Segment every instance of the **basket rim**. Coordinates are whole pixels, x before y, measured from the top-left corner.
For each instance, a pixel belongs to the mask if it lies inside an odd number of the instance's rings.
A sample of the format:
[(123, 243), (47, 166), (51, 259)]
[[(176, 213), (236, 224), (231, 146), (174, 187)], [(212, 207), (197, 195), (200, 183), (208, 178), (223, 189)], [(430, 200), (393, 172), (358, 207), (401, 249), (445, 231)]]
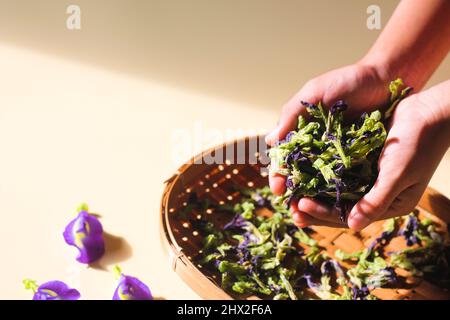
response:
[[(169, 209), (167, 205), (168, 198), (177, 182), (179, 181), (183, 173), (187, 171), (191, 166), (196, 164), (198, 160), (206, 154), (209, 154), (213, 151), (238, 142), (260, 139), (263, 136), (258, 134), (234, 139), (211, 147), (205, 150), (200, 152), (181, 165), (173, 175), (164, 182), (166, 185), (163, 192), (160, 208), (160, 239), (165, 253), (169, 260), (172, 270), (176, 272), (182, 279), (183, 277), (177, 270), (177, 264), (179, 260), (189, 268), (190, 272), (195, 272), (196, 275), (201, 276), (202, 283), (212, 290), (216, 290), (218, 289), (222, 292), (221, 296), (226, 299), (235, 299), (221, 288), (211, 279), (203, 274), (185, 254), (182, 248), (177, 242), (175, 237), (171, 229), (169, 219)], [(200, 297), (207, 299), (203, 296), (198, 292), (194, 290)], [(191, 285), (188, 281), (185, 281), (191, 289), (193, 289)]]

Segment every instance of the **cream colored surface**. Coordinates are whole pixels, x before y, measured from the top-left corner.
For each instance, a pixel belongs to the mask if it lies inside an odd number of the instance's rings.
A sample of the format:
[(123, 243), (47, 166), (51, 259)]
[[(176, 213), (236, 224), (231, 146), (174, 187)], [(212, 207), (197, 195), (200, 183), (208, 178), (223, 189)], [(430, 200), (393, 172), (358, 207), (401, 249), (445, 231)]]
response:
[[(116, 285), (110, 268), (117, 262), (125, 272), (136, 276), (148, 283), (155, 296), (168, 299), (199, 298), (170, 269), (160, 245), (158, 223), (160, 198), (164, 182), (188, 156), (173, 160), (174, 130), (183, 129), (191, 138), (191, 154), (213, 144), (214, 135), (240, 129), (245, 132), (269, 130), (277, 120), (280, 105), (311, 76), (331, 68), (352, 62), (364, 53), (378, 33), (365, 28), (365, 9), (370, 1), (315, 2), (287, 1), (281, 6), (275, 1), (248, 1), (231, 5), (224, 1), (163, 1), (77, 1), (82, 10), (82, 31), (68, 31), (65, 27), (65, 9), (69, 1), (6, 1), (0, 0), (0, 196), (2, 229), (0, 240), (2, 253), (0, 299), (28, 299), (32, 295), (22, 289), (21, 279), (30, 277), (42, 282), (53, 279), (63, 280), (79, 288), (85, 299), (109, 299)], [(67, 222), (74, 217), (74, 208), (83, 200), (99, 215), (106, 231), (114, 236), (117, 249), (100, 262), (104, 268), (87, 268), (75, 262), (73, 249), (64, 244), (62, 232)], [(440, 191), (450, 197), (450, 155), (448, 152), (430, 183)], [(429, 84), (437, 83), (450, 75), (450, 63), (448, 58)], [(394, 7), (393, 1), (378, 1), (382, 8), (384, 22)], [(194, 137), (201, 127), (210, 134), (202, 144)]]

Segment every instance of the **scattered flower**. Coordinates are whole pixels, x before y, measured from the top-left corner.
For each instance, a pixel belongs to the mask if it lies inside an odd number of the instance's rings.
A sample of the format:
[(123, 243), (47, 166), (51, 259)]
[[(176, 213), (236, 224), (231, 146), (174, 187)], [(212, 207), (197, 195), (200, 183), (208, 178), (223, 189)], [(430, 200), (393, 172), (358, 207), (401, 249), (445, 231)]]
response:
[(33, 300), (78, 300), (80, 297), (80, 293), (75, 289), (69, 288), (68, 285), (61, 281), (50, 281), (43, 284), (39, 286), (34, 280), (27, 279), (23, 280), (24, 287), (28, 290), (32, 290), (34, 294), (33, 296)]
[(150, 290), (147, 285), (146, 285), (138, 279), (132, 276), (124, 275), (119, 267), (115, 265), (114, 271), (119, 281), (118, 285), (115, 291), (113, 296), (113, 300), (152, 300), (153, 298)]
[(102, 257), (105, 251), (105, 245), (103, 237), (103, 229), (99, 219), (95, 216), (89, 213), (87, 205), (84, 204), (79, 207), (77, 217), (67, 225), (63, 234), (66, 243), (77, 248), (79, 252), (77, 259), (80, 263), (89, 264), (96, 261)]

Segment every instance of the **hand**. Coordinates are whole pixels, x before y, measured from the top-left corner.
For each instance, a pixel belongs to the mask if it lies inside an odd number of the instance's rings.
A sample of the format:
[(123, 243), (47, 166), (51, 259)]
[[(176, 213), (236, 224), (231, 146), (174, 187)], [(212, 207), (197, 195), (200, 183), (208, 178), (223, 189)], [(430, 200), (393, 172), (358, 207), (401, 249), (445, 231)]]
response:
[[(410, 96), (401, 102), (394, 113), (392, 125), (379, 161), (379, 175), (374, 186), (352, 209), (349, 214), (348, 221), (349, 227), (355, 230), (361, 230), (373, 221), (406, 214), (413, 210), (420, 198), (439, 163), (450, 144), (450, 80), (423, 92)], [(299, 226), (317, 225), (340, 226), (338, 214), (331, 208), (311, 199), (305, 198), (291, 205), (294, 219)]]
[[(312, 103), (322, 102), (325, 106), (329, 106), (338, 100), (342, 99), (351, 107), (346, 112), (346, 119), (350, 119), (358, 117), (364, 112), (369, 112), (378, 109), (387, 103), (388, 99), (387, 88), (391, 79), (387, 79), (386, 72), (376, 67), (372, 64), (362, 62), (348, 66), (328, 72), (310, 81), (283, 107), (280, 119), (276, 128), (266, 137), (266, 141), (269, 145), (273, 145), (279, 140), (284, 138), (289, 131), (296, 129), (298, 116), (301, 114), (306, 117), (308, 116), (305, 108), (300, 101), (306, 101)], [(283, 194), (286, 189), (285, 184), (285, 177), (278, 175), (269, 177), (269, 183), (273, 192), (278, 195)]]

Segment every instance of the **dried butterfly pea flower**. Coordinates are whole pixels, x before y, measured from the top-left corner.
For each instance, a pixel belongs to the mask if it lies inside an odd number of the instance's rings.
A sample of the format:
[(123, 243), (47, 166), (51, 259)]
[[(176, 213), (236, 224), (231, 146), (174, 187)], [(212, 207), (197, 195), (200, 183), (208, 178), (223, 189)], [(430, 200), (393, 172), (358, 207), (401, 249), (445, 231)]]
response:
[(51, 281), (38, 285), (35, 280), (25, 279), (23, 281), (24, 285), (27, 290), (32, 290), (34, 294), (33, 296), (33, 300), (78, 300), (80, 297), (80, 293), (75, 289), (69, 288), (68, 285), (61, 281)]
[[(330, 258), (309, 235), (312, 230), (296, 228), (287, 207), (277, 203), (267, 187), (263, 190), (242, 190), (243, 197), (230, 214), (230, 221), (223, 230), (217, 230), (217, 226), (205, 221), (201, 223), (207, 230), (205, 239), (211, 236), (214, 241), (204, 241), (203, 252), (194, 259), (203, 265), (221, 273), (221, 286), (226, 290), (241, 295), (253, 294), (278, 300), (312, 298), (305, 291), (306, 287), (315, 294), (316, 298), (345, 300), (356, 299), (377, 299), (370, 293), (374, 288), (389, 287), (398, 283), (394, 267), (401, 267), (419, 272), (423, 275), (439, 275), (440, 284), (446, 284), (450, 278), (448, 263), (450, 256), (442, 235), (438, 233), (432, 221), (428, 219), (418, 219), (416, 234), (420, 241), (417, 248), (412, 248), (391, 254), (391, 260), (383, 250), (393, 237), (398, 236), (397, 230), (403, 218), (394, 218), (386, 221), (381, 234), (364, 250), (348, 254), (338, 250), (333, 255), (340, 260), (347, 260), (349, 267), (344, 270), (337, 261)], [(273, 212), (272, 216), (258, 216), (255, 210), (263, 205)]]
[(103, 235), (103, 229), (99, 220), (96, 216), (89, 214), (87, 205), (83, 204), (78, 210), (77, 217), (66, 226), (63, 236), (66, 243), (77, 248), (79, 253), (76, 259), (81, 263), (88, 264), (98, 260), (102, 257), (105, 251), (105, 245)]
[[(301, 101), (311, 118), (308, 122), (303, 116), (299, 116), (297, 131), (291, 131), (286, 138), (268, 151), (271, 159), (270, 172), (286, 176), (286, 192), (278, 200), (288, 205), (292, 199), (306, 196), (318, 199), (337, 208), (342, 221), (345, 221), (347, 210), (355, 203), (373, 186), (378, 173), (377, 162), (387, 135), (382, 119), (382, 114), (378, 111), (363, 115), (359, 121), (350, 125), (344, 124), (343, 112), (349, 107), (341, 99), (331, 106), (326, 113), (321, 102), (317, 104)], [(391, 97), (389, 112), (410, 92), (411, 88), (400, 89), (404, 86), (400, 78), (391, 83), (390, 87)]]

